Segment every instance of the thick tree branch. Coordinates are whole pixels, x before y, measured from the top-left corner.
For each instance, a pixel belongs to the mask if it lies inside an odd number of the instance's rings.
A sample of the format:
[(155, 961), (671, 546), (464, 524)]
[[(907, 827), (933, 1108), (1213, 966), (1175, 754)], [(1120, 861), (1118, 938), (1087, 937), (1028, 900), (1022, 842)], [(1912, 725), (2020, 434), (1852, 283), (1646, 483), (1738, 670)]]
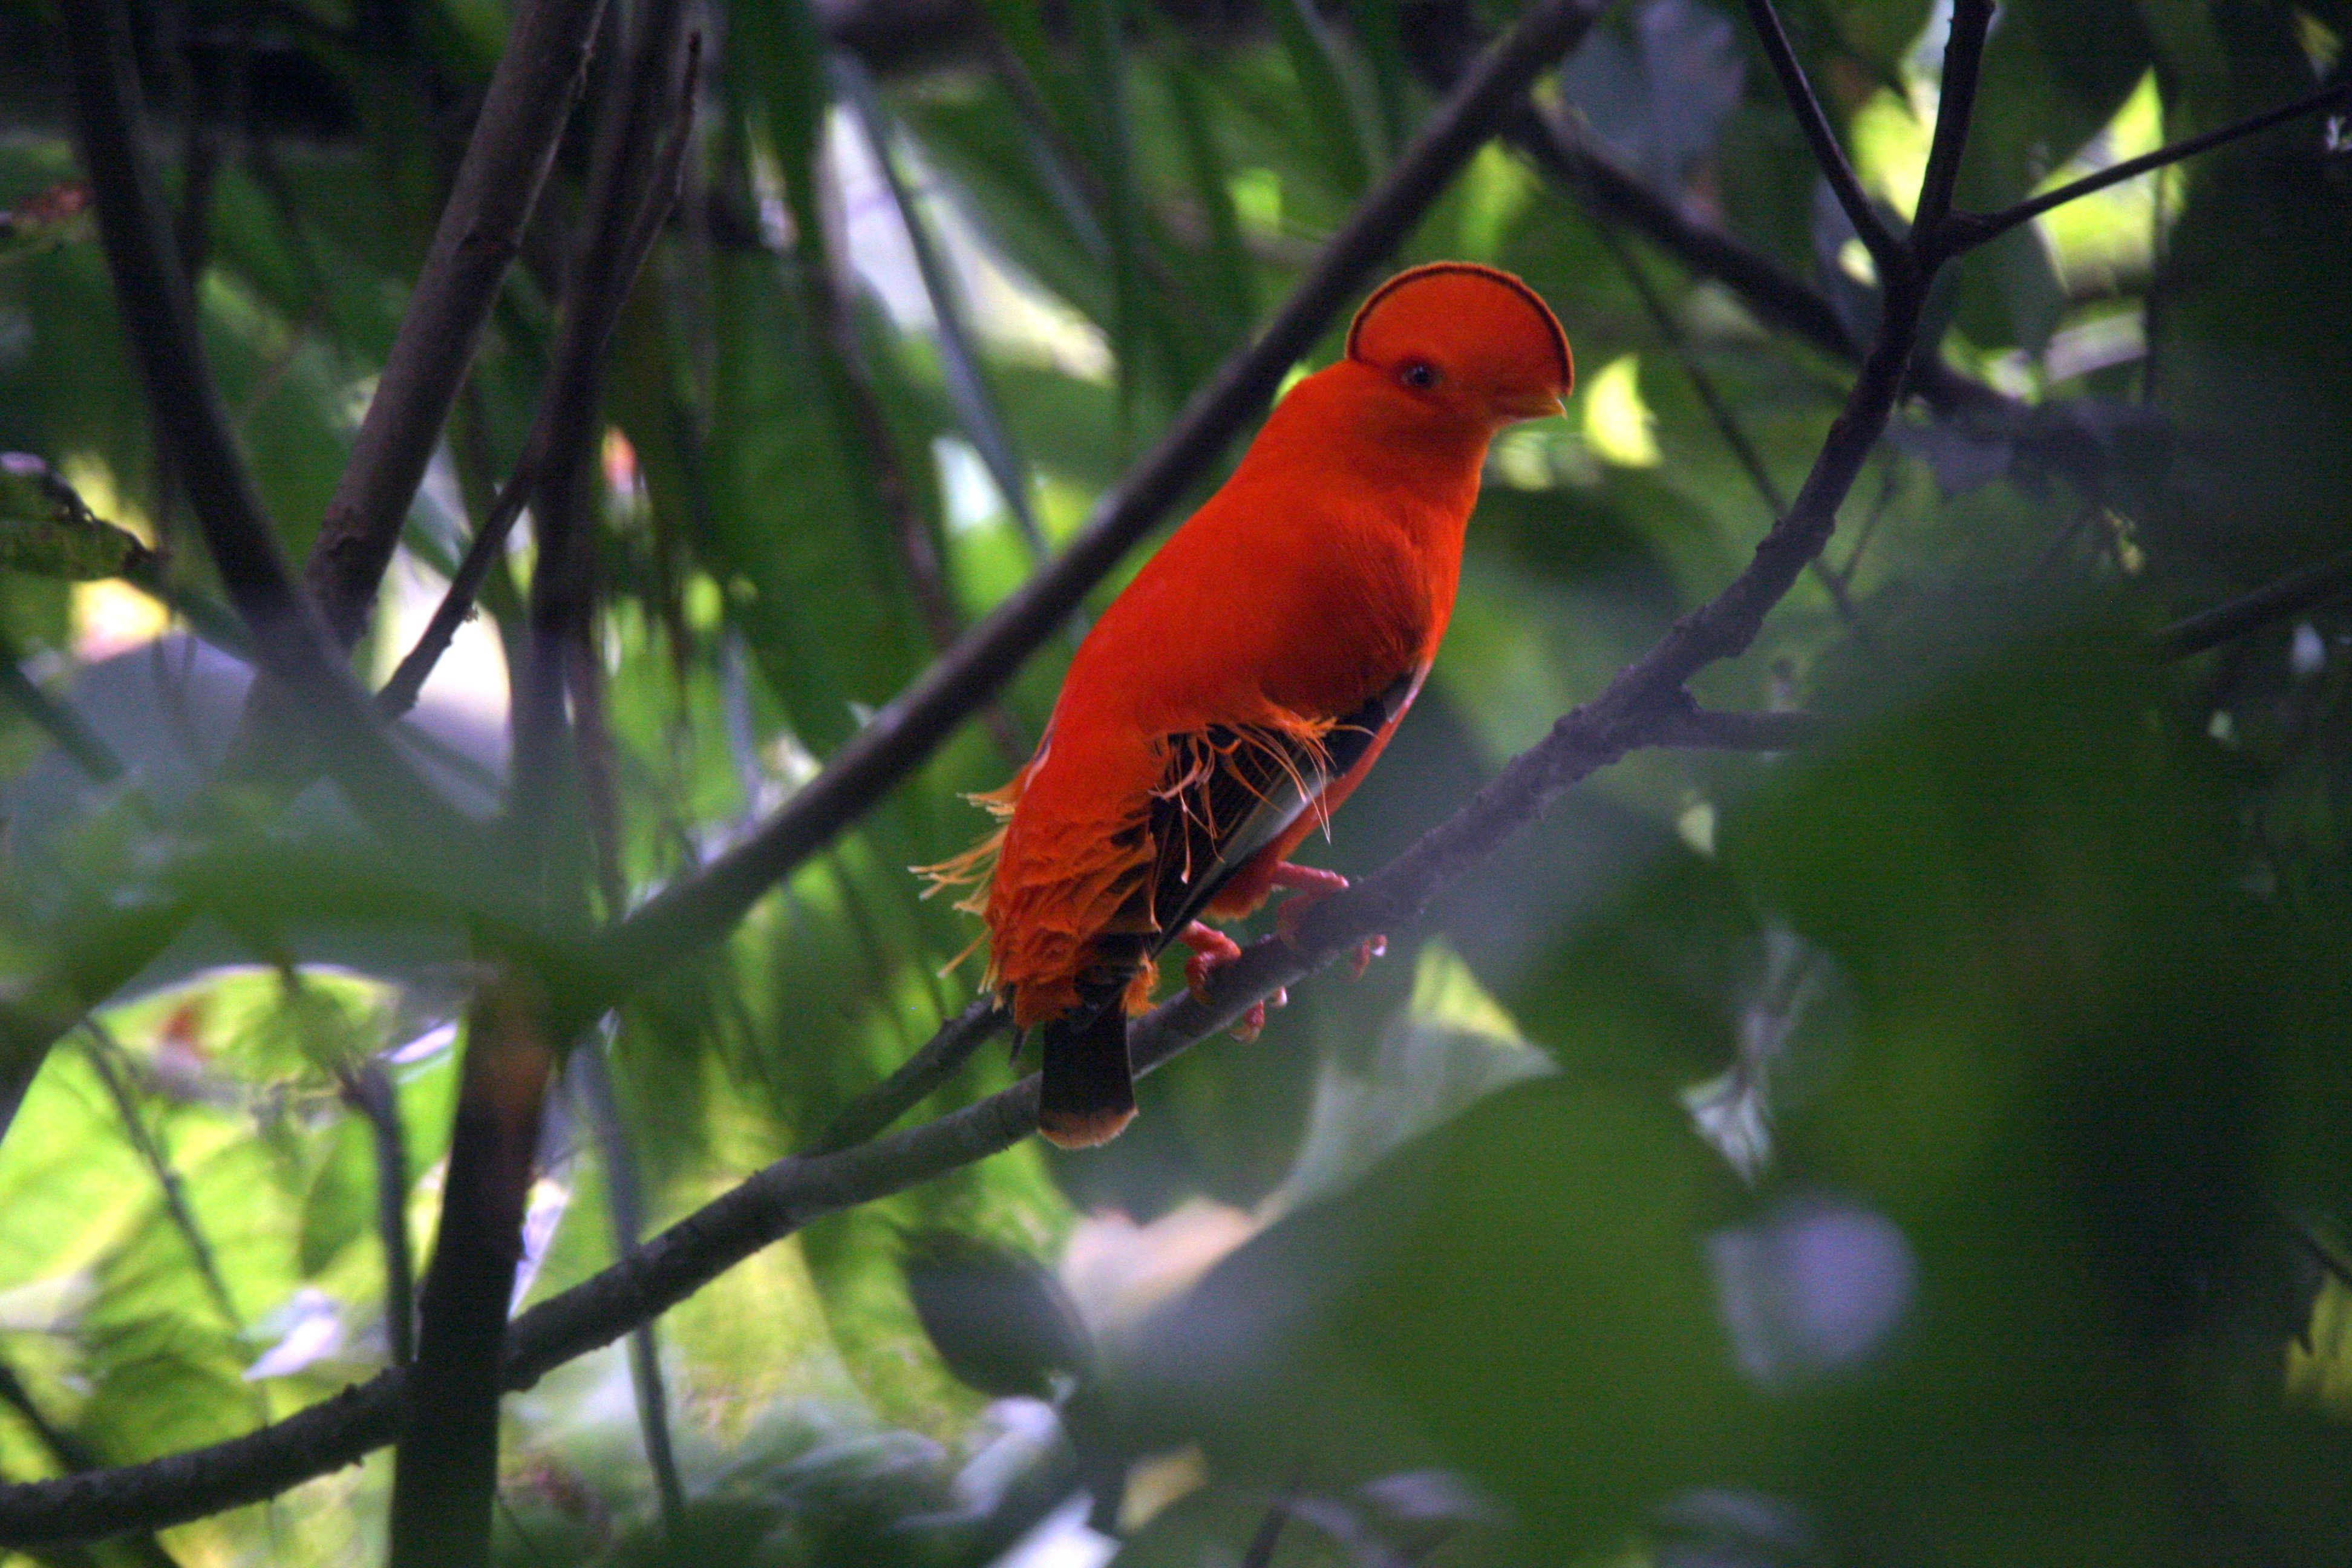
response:
[(396, 1449), (390, 1522), (391, 1568), (471, 1568), (486, 1562), (498, 1456), (498, 1377), (551, 1058), (543, 1001), (531, 981), (509, 969), (483, 987), (468, 1015), (461, 1082), (433, 1258), (425, 1283), (417, 1346)]
[(480, 341), (481, 332), (523, 235), (581, 84), (605, 0), (530, 0), (515, 17), (419, 277), (308, 562), (305, 580), (342, 646), (349, 648), (364, 630), (410, 505)]
[(2347, 79), (2274, 108), (2125, 161), (2047, 193), (1991, 214), (1952, 213), (1946, 226), (1942, 247), (1947, 255), (1956, 255), (1982, 245), (2062, 205), (2136, 177), (2273, 127), (2352, 101), (2352, 79)]
[(1581, 38), (1601, 9), (1600, 0), (1547, 0), (1532, 8), (1436, 111), (1414, 143), (1320, 252), (1314, 266), (1262, 335), (1224, 364), (1148, 457), (1104, 497), (1088, 526), (1052, 566), (1041, 572), (877, 715), (787, 805), (742, 843), (640, 909), (606, 943), (600, 961), (606, 1003), (730, 929), (766, 890), (877, 801), (988, 700), (1131, 547), (1159, 522), (1270, 397), (1289, 366), (1307, 352), (1373, 266), (1385, 257), (1538, 73)]
[(1844, 151), (1790, 43), (1771, 0), (1745, 0), (1751, 22), (1824, 178), (1877, 267), (1882, 280), (1907, 266), (1903, 247), (1862, 188)]

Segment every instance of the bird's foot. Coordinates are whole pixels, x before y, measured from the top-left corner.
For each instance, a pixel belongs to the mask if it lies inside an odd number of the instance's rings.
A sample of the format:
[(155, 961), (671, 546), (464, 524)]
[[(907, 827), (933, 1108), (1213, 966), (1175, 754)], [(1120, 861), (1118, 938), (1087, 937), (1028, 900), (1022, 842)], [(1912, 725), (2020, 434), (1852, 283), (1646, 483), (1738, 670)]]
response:
[(1198, 921), (1192, 921), (1179, 932), (1177, 940), (1192, 952), (1184, 967), (1188, 990), (1196, 1001), (1206, 1002), (1206, 984), (1213, 972), (1241, 957), (1241, 949), (1232, 938)]
[(1255, 1004), (1237, 1019), (1231, 1028), (1232, 1037), (1244, 1044), (1254, 1042), (1264, 1029), (1269, 1006), (1277, 1008), (1288, 1005), (1286, 988), (1279, 988), (1268, 998)]
[(1374, 959), (1386, 955), (1389, 939), (1383, 934), (1374, 934), (1365, 938), (1358, 943), (1351, 959), (1351, 978), (1360, 980)]
[(1274, 887), (1295, 889), (1297, 895), (1282, 902), (1276, 912), (1276, 932), (1286, 944), (1296, 946), (1298, 923), (1314, 906), (1349, 887), (1349, 879), (1339, 873), (1286, 863), (1275, 867), (1271, 879)]

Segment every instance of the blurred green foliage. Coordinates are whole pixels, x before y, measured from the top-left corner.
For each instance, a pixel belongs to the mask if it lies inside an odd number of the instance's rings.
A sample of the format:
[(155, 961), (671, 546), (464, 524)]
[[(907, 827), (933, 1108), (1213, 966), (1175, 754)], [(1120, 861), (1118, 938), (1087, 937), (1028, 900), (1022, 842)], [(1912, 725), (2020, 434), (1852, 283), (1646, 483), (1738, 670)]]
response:
[[(2352, 616), (2323, 605), (2182, 664), (2157, 667), (2146, 637), (2180, 614), (2352, 546), (2352, 163), (2325, 121), (2284, 128), (2033, 225), (1968, 259), (1937, 308), (1946, 362), (2008, 401), (1941, 418), (1913, 408), (1871, 458), (1827, 558), (1853, 619), (1810, 577), (1758, 646), (1696, 682), (1720, 707), (1805, 706), (1835, 726), (1818, 752), (1782, 756), (1651, 752), (1603, 772), (1447, 891), (1362, 982), (1305, 984), (1259, 1045), (1213, 1043), (1143, 1089), (1143, 1117), (1116, 1145), (1082, 1156), (1030, 1147), (822, 1222), (726, 1275), (660, 1321), (686, 1533), (668, 1535), (617, 1349), (508, 1401), (501, 1560), (512, 1563), (978, 1563), (1032, 1532), (1133, 1563), (2332, 1563), (2352, 1537)], [(711, 68), (687, 195), (614, 339), (604, 449), (597, 630), (633, 899), (685, 872), (773, 807), (928, 661), (937, 620), (983, 614), (1033, 567), (1024, 514), (1057, 542), (1296, 278), (1432, 103), (1420, 42), (1455, 8), (1438, 0), (988, 4), (940, 42), (896, 0), (702, 7)], [(480, 890), (404, 884), (325, 785), (278, 809), (212, 787), (245, 683), (186, 613), (221, 596), (150, 435), (58, 121), (53, 19), (0, 0), (0, 632), (27, 674), (130, 764), (101, 785), (0, 705), (0, 969), (13, 1000), (60, 961), (105, 974), (142, 931), (200, 915), (51, 1054), (0, 1145), (0, 1478), (37, 1477), (214, 1442), (332, 1394), (389, 1356), (380, 1130), (358, 1077), (381, 1070), (405, 1137), (393, 1205), (428, 1254)], [(1563, 421), (1499, 444), (1437, 675), (1380, 769), (1312, 856), (1351, 873), (1381, 866), (1729, 576), (1769, 520), (1692, 379), (1720, 390), (1781, 493), (1794, 491), (1834, 412), (1845, 369), (1632, 239), (1664, 331), (1576, 196), (1497, 147), (1483, 151), (1401, 249), (1522, 274), (1554, 303), (1584, 384)], [(290, 553), (314, 536), (495, 57), (507, 7), (475, 0), (153, 6), (143, 59), (208, 350)], [(999, 783), (1035, 738), (1073, 641), (1054, 641), (971, 725), (724, 942), (659, 978), (609, 1040), (624, 1123), (656, 1225), (806, 1143), (971, 997), (973, 931), (904, 868), (945, 858), (984, 826), (959, 796)], [(2345, 67), (2347, 5), (2009, 0), (1992, 35), (1960, 201), (1982, 208), (2309, 90)], [(1870, 289), (1738, 7), (1727, 0), (1626, 0), (1543, 89), (1685, 213), (1821, 289), (1864, 330)], [(527, 429), (586, 147), (571, 144), (496, 315), (361, 665), (398, 658)], [(1790, 0), (1781, 7), (1867, 187), (1901, 207), (1935, 110), (1943, 10), (1921, 0)], [(488, 801), (503, 767), (504, 646), (527, 544), (496, 575), (417, 714), (420, 745), (468, 800)], [(306, 1563), (379, 1552), (387, 1466), (164, 1533), (180, 1562)], [(541, 1151), (527, 1303), (612, 1262), (607, 1175), (569, 1094)], [(849, 38), (877, 96), (862, 114), (826, 58)], [(929, 1109), (1003, 1081), (992, 1051)]]

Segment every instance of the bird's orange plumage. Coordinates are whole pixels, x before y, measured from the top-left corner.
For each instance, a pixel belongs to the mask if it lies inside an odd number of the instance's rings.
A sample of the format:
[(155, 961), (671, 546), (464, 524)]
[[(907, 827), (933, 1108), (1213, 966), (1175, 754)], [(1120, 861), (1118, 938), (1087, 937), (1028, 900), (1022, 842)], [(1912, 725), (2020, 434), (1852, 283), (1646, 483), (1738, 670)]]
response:
[[(1453, 608), (1465, 534), (1490, 437), (1510, 420), (1557, 411), (1573, 376), (1565, 336), (1538, 298), (1513, 277), (1486, 268), (1445, 262), (1400, 274), (1360, 310), (1341, 361), (1299, 382), (1283, 400), (1227, 483), (1172, 536), (1099, 618), (1076, 655), (1036, 756), (987, 802), (1007, 820), (996, 838), (933, 875), (984, 884), (964, 906), (986, 916), (992, 977), (1021, 1026), (1047, 1026), (1045, 1132), (1058, 1142), (1098, 1142), (1124, 1125), (1132, 1103), (1073, 1107), (1056, 1087), (1056, 1026), (1100, 1009), (1105, 965), (1124, 990), (1110, 1012), (1139, 1010), (1150, 988), (1150, 955), (1175, 932), (1159, 929), (1172, 893), (1153, 882), (1211, 875), (1190, 853), (1170, 871), (1162, 805), (1241, 746), (1280, 753), (1290, 778), (1311, 767), (1340, 721), (1385, 692), (1401, 692), (1360, 754), (1240, 866), (1219, 865), (1211, 918), (1244, 915), (1264, 901), (1287, 853), (1347, 797), (1377, 757), (1433, 659)], [(1096, 1035), (1090, 1050), (1118, 1050), (1094, 1099), (1124, 1092), (1124, 1046)]]

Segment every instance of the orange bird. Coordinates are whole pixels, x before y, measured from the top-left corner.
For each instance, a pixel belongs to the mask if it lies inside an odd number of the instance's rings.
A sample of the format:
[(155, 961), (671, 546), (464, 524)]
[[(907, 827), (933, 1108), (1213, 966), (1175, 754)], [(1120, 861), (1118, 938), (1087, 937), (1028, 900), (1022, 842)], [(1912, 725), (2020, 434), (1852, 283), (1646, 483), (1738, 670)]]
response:
[(991, 946), (989, 978), (1021, 1029), (1043, 1026), (1042, 1134), (1062, 1147), (1094, 1146), (1117, 1135), (1135, 1114), (1125, 1017), (1148, 1006), (1160, 950), (1179, 940), (1193, 951), (1187, 974), (1194, 987), (1239, 948), (1201, 921), (1248, 915), (1277, 887), (1302, 889), (1281, 913), (1346, 885), (1337, 874), (1288, 865), (1286, 858), (1360, 784), (1420, 689), (1451, 616), (1467, 524), (1491, 437), (1509, 422), (1559, 413), (1573, 378), (1569, 342), (1537, 293), (1508, 273), (1465, 263), (1438, 263), (1402, 272), (1370, 295), (1353, 320), (1341, 361), (1300, 381), (1280, 403), (1227, 483), (1178, 530), (1097, 620), (1076, 654), (1037, 752), (1002, 790), (977, 798), (1005, 820), (1000, 831), (962, 857), (925, 870), (937, 886), (978, 884), (959, 908), (984, 915)]

